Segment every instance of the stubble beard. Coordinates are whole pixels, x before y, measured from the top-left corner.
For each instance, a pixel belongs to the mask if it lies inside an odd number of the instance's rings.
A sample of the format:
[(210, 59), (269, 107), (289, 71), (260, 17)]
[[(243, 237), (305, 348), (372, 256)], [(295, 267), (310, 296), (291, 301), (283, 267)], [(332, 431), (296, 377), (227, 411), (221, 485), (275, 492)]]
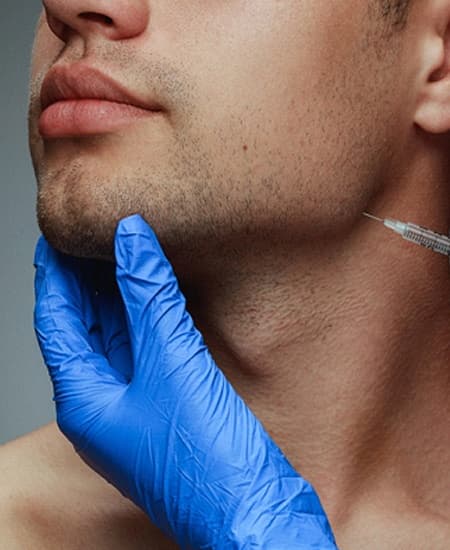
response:
[[(215, 243), (228, 238), (229, 224), (225, 222), (227, 209), (221, 206), (212, 209), (213, 193), (208, 187), (185, 173), (183, 178), (174, 170), (166, 171), (145, 167), (123, 170), (110, 170), (107, 175), (99, 175), (97, 168), (94, 173), (85, 167), (81, 159), (74, 159), (59, 170), (40, 168), (37, 174), (38, 183), (37, 212), (39, 226), (43, 234), (52, 246), (63, 253), (78, 257), (114, 261), (114, 233), (120, 220), (134, 214), (140, 214), (154, 229), (166, 253), (182, 272), (186, 269), (191, 272), (193, 257), (203, 262)], [(213, 212), (219, 212), (222, 222), (217, 222)]]

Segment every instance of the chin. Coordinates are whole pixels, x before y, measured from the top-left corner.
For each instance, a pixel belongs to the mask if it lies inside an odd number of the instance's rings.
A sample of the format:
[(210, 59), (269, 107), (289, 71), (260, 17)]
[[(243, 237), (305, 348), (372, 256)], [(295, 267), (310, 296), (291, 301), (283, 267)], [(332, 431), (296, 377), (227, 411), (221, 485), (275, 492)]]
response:
[(48, 202), (41, 196), (38, 200), (37, 210), (38, 222), (41, 232), (52, 247), (65, 254), (81, 258), (89, 258), (110, 261), (114, 261), (114, 234), (117, 223), (112, 219), (108, 222), (104, 217), (84, 211), (73, 212), (57, 208), (56, 202)]
[(41, 173), (38, 179), (37, 214), (39, 227), (50, 245), (61, 252), (75, 257), (114, 261), (114, 239), (116, 228), (120, 220), (128, 215), (132, 206), (126, 193), (116, 193), (114, 177), (104, 181), (95, 174), (90, 174), (76, 163), (65, 166), (63, 170), (54, 170)]
[(114, 262), (114, 251), (113, 238), (106, 239), (102, 236), (97, 234), (95, 228), (83, 227), (75, 227), (71, 228), (66, 225), (62, 227), (57, 221), (46, 219), (38, 219), (39, 226), (44, 236), (51, 246), (62, 253), (79, 258), (87, 258)]

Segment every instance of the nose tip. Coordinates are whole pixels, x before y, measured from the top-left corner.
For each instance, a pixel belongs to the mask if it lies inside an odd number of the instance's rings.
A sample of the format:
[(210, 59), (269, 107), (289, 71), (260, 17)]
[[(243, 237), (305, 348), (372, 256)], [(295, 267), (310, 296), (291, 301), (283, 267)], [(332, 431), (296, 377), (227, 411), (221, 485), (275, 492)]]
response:
[(61, 40), (66, 41), (72, 32), (86, 37), (93, 34), (100, 34), (111, 40), (123, 40), (133, 38), (143, 33), (147, 29), (149, 18), (149, 9), (148, 0), (45, 0), (44, 5), (48, 24), (50, 28)]

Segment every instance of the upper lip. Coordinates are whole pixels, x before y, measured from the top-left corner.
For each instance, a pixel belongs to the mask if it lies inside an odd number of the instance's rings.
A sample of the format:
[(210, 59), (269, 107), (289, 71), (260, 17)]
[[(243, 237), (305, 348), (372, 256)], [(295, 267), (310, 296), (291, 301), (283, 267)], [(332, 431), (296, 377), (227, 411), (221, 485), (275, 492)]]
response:
[(154, 111), (162, 110), (161, 106), (155, 101), (141, 99), (112, 78), (104, 74), (97, 69), (79, 63), (74, 65), (64, 65), (54, 66), (47, 74), (42, 84), (41, 93), (41, 106), (42, 110), (59, 101), (74, 99), (97, 99), (128, 104), (144, 109)]

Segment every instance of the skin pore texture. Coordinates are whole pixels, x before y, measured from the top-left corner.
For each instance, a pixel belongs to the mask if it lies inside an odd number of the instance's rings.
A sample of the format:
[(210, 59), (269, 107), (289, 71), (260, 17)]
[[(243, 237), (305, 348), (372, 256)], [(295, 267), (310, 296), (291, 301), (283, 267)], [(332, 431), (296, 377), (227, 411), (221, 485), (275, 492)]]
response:
[[(41, 229), (52, 245), (66, 253), (111, 261), (114, 231), (120, 218), (138, 212), (152, 225), (177, 273), (191, 313), (219, 365), (298, 471), (315, 486), (342, 548), (425, 548), (433, 532), (435, 550), (448, 541), (450, 516), (450, 376), (449, 268), (447, 259), (409, 244), (361, 216), (363, 211), (413, 221), (446, 234), (449, 221), (448, 131), (450, 124), (448, 27), (450, 2), (441, 0), (416, 1), (397, 32), (375, 3), (324, 0), (206, 2), (197, 0), (115, 2), (50, 0), (46, 3), (51, 32), (44, 13), (39, 22), (33, 56), (30, 111), (30, 144), (38, 182), (38, 215)], [(109, 134), (45, 140), (38, 133), (40, 85), (51, 66), (81, 62), (101, 70), (141, 97), (159, 102), (163, 111)], [(402, 546), (407, 536), (417, 545)]]

